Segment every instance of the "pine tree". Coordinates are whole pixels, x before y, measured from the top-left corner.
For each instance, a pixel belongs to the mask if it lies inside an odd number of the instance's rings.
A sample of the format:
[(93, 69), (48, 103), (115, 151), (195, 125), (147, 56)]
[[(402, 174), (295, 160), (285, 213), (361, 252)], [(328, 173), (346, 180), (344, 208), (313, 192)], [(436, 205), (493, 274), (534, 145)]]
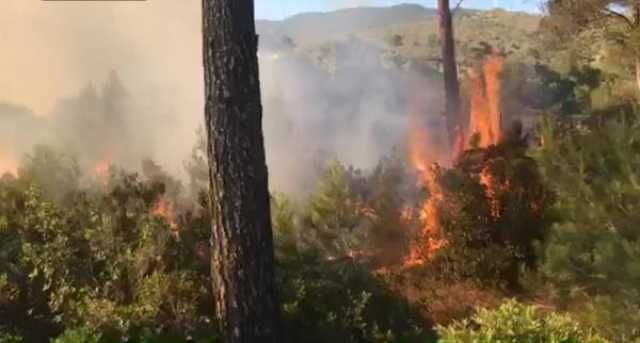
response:
[(574, 127), (567, 127), (548, 119), (545, 123), (542, 132), (543, 145), (537, 152), (537, 158), (547, 182), (551, 184), (557, 195), (555, 210), (561, 219), (551, 230), (544, 252), (544, 271), (560, 288), (569, 291), (581, 288), (590, 292), (610, 294), (615, 296), (635, 294), (636, 304), (640, 299), (640, 212), (640, 120), (637, 116), (630, 119), (617, 118), (606, 122), (602, 126), (581, 124)]
[(258, 38), (255, 29), (254, 6), (253, 0), (203, 0), (204, 68), (206, 97), (205, 118), (208, 141), (208, 152), (211, 192), (213, 261), (212, 266), (217, 309), (225, 343), (280, 342), (278, 326), (279, 318), (274, 286), (274, 257), (267, 170), (262, 130), (262, 112), (257, 53)]

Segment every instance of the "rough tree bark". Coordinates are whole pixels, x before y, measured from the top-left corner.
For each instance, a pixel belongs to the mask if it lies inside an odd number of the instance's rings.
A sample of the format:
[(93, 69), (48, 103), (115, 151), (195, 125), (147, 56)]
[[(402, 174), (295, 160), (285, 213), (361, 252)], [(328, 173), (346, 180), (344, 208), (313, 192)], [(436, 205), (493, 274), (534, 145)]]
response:
[(640, 57), (636, 57), (635, 65), (636, 77), (637, 89), (640, 94)]
[(212, 219), (212, 273), (217, 310), (224, 343), (280, 343), (279, 318), (274, 286), (274, 259), (268, 187), (268, 178), (262, 132), (262, 112), (257, 53), (258, 38), (255, 29), (253, 0), (202, 0), (204, 72), (206, 101), (205, 114), (208, 145)]
[(438, 0), (439, 26), (439, 33), (443, 66), (445, 95), (445, 113), (450, 146), (454, 147), (457, 144), (463, 129), (461, 114), (460, 93), (456, 60), (453, 26), (449, 0)]

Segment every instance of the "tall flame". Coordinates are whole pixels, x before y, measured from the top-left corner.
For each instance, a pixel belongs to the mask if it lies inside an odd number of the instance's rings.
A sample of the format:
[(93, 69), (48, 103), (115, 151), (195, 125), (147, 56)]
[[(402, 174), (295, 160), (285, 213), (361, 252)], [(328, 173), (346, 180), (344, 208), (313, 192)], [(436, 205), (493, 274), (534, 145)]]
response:
[(478, 147), (486, 147), (497, 144), (501, 139), (502, 132), (501, 125), (502, 119), (501, 106), (501, 86), (500, 79), (503, 69), (503, 57), (496, 52), (487, 58), (480, 72), (473, 70), (469, 71), (469, 78), (471, 93), (469, 127), (469, 136), (479, 135)]
[[(419, 185), (424, 187), (429, 190), (430, 195), (421, 206), (418, 211), (418, 216), (421, 226), (419, 237), (414, 243), (412, 247), (409, 255), (405, 260), (405, 266), (410, 266), (421, 265), (428, 259), (442, 246), (446, 243), (439, 238), (441, 231), (441, 225), (438, 214), (439, 209), (444, 200), (444, 195), (443, 190), (438, 180), (441, 170), (438, 163), (434, 162), (436, 154), (429, 150), (429, 143), (427, 133), (416, 126), (412, 124), (412, 130), (409, 135), (409, 161), (418, 174), (418, 179)], [(408, 213), (406, 217), (412, 217)]]
[(441, 225), (439, 212), (445, 201), (444, 191), (438, 180), (441, 171), (438, 163), (433, 163), (426, 169), (420, 171), (420, 183), (429, 190), (430, 195), (424, 202), (419, 210), (419, 217), (421, 228), (419, 235), (411, 248), (410, 254), (405, 261), (405, 266), (412, 266), (424, 264), (427, 260), (431, 258), (436, 251), (446, 244), (446, 240), (441, 237)]
[[(440, 220), (440, 210), (456, 205), (447, 203), (445, 191), (439, 181), (442, 170), (436, 161), (444, 160), (429, 150), (431, 146), (426, 132), (413, 123), (409, 137), (409, 159), (412, 166), (418, 173), (420, 185), (429, 190), (429, 195), (422, 204), (419, 211), (421, 230), (418, 238), (411, 247), (411, 251), (405, 262), (405, 266), (421, 265), (428, 261), (439, 249), (448, 243), (442, 236), (442, 224)], [(469, 124), (467, 134), (462, 128), (457, 132), (456, 141), (451, 150), (453, 156), (448, 156), (449, 160), (458, 158), (461, 154), (470, 144), (474, 135), (479, 135), (478, 147), (483, 148), (498, 144), (502, 138), (501, 129), (502, 114), (501, 109), (501, 86), (500, 79), (503, 69), (503, 57), (496, 52), (487, 58), (479, 71), (473, 70), (469, 71), (469, 79), (471, 91)], [(496, 198), (496, 182), (489, 169), (484, 168), (480, 176), (480, 182), (484, 185), (487, 197), (491, 203), (493, 216), (497, 218), (500, 214), (499, 202)]]

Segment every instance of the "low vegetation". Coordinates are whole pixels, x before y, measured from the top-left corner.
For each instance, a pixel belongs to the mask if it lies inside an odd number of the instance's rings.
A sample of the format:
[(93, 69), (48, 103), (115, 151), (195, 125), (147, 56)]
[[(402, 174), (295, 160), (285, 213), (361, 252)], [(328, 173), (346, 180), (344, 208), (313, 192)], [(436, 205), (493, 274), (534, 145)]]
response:
[[(277, 290), (285, 335), (292, 342), (377, 343), (406, 342), (559, 343), (640, 342), (640, 111), (632, 77), (611, 66), (611, 60), (572, 45), (558, 48), (544, 19), (499, 11), (461, 13), (460, 22), (475, 28), (489, 22), (496, 35), (479, 35), (463, 25), (459, 39), (476, 42), (461, 45), (461, 65), (470, 66), (497, 46), (507, 55), (503, 83), (505, 117), (513, 122), (497, 144), (479, 147), (476, 136), (453, 163), (431, 165), (429, 183), (409, 161), (406, 146), (398, 146), (370, 170), (359, 170), (335, 158), (327, 158), (314, 188), (301, 196), (272, 192), (271, 206), (275, 242)], [(73, 156), (54, 147), (40, 146), (25, 156), (17, 172), (0, 177), (0, 343), (219, 342), (210, 273), (210, 221), (205, 145), (201, 139), (185, 164), (188, 183), (178, 180), (152, 161), (143, 161), (137, 172), (118, 167), (82, 168)], [(434, 46), (431, 23), (409, 23), (359, 35), (363, 40), (387, 36), (382, 55), (398, 62), (393, 68), (402, 68), (413, 59), (426, 59)], [(584, 41), (606, 57), (616, 48)], [(531, 42), (531, 35), (541, 35), (540, 44)]]

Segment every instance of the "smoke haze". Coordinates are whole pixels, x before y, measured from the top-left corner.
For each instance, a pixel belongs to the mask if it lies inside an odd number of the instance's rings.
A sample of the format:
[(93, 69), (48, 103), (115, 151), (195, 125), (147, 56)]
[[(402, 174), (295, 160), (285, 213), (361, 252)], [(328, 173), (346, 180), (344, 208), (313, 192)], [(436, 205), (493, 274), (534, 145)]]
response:
[[(5, 0), (0, 15), (0, 40), (4, 48), (0, 63), (0, 167), (12, 172), (9, 165), (36, 144), (54, 144), (74, 153), (89, 165), (105, 160), (130, 168), (138, 168), (142, 158), (153, 158), (175, 175), (183, 175), (183, 164), (195, 142), (195, 132), (203, 117), (203, 91), (201, 51), (200, 0), (157, 0), (145, 2), (51, 2)], [(432, 83), (400, 68), (385, 68), (381, 62), (382, 52), (356, 39), (346, 40), (329, 45), (336, 57), (331, 68), (322, 68), (292, 47), (277, 47), (266, 37), (261, 42), (260, 54), (266, 148), (272, 188), (288, 192), (309, 189), (323, 156), (336, 155), (346, 163), (365, 168), (370, 167), (393, 146), (404, 143), (409, 111), (438, 113), (439, 105)], [(420, 91), (419, 106), (410, 105), (408, 97)]]

